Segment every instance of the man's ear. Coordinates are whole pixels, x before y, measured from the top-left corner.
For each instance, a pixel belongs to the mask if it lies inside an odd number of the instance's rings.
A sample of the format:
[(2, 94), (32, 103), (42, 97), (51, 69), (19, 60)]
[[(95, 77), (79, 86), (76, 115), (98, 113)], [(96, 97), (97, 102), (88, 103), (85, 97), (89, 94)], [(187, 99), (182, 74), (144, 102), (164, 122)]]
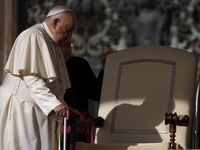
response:
[(56, 29), (60, 21), (57, 17), (56, 19), (53, 20), (52, 25), (53, 29)]

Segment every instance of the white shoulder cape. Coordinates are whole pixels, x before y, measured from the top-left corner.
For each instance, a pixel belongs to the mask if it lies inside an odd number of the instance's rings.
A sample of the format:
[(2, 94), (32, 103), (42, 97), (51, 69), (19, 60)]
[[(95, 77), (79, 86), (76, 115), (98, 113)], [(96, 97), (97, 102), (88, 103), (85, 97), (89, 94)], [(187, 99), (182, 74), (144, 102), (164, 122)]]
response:
[(51, 50), (54, 45), (53, 44), (53, 40), (49, 38), (47, 33), (45, 33), (45, 30), (40, 26), (42, 25), (38, 24), (21, 33), (16, 40), (12, 48), (10, 55), (6, 64), (5, 68), (4, 68), (6, 72), (9, 72), (15, 75), (23, 76), (26, 75), (32, 75), (39, 76), (45, 79), (48, 79), (49, 81), (50, 82), (56, 78), (56, 72), (53, 60), (51, 51), (49, 51), (49, 49)]

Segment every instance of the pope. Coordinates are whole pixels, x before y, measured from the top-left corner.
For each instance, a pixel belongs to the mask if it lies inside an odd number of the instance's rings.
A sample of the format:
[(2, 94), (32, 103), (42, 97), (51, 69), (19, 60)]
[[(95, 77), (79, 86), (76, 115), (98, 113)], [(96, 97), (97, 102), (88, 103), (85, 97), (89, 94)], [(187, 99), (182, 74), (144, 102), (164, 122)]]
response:
[(76, 25), (76, 18), (74, 13), (68, 8), (64, 6), (55, 6), (50, 10), (45, 19), (44, 22), (35, 25), (25, 30), (16, 38), (7, 62), (4, 69), (6, 73), (4, 80), (0, 88), (0, 150), (56, 150), (60, 147), (59, 143), (61, 134), (60, 133), (63, 117), (67, 117), (69, 119), (70, 112), (78, 114), (82, 117), (78, 110), (69, 108), (63, 98), (66, 90), (71, 86), (63, 55), (60, 48), (67, 40), (71, 38)]

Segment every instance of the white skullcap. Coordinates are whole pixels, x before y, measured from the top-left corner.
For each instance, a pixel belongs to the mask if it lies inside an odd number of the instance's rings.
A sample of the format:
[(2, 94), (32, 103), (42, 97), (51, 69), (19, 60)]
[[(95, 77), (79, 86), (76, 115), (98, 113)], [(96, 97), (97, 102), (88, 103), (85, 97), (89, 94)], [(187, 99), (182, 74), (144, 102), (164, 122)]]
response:
[(65, 6), (57, 5), (59, 6), (56, 6), (52, 8), (51, 9), (48, 13), (46, 17), (52, 16), (63, 12), (72, 12), (72, 10)]

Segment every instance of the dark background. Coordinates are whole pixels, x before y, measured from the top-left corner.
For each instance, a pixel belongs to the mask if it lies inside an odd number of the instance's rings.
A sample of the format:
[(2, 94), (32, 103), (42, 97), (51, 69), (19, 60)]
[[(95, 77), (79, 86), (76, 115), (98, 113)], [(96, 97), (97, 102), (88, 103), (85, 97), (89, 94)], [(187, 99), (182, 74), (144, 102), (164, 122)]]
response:
[(73, 50), (73, 55), (85, 58), (90, 64), (96, 74), (101, 69), (100, 59), (106, 50), (121, 50), (128, 47), (147, 45), (163, 45), (180, 48), (196, 54), (200, 56), (199, 42), (200, 36), (200, 0), (125, 0), (65, 0), (67, 1), (59, 0), (18, 0), (18, 33), (31, 26), (34, 24), (42, 22), (50, 8), (58, 4), (66, 5), (72, 9), (75, 13), (77, 18), (77, 26), (73, 35), (73, 41), (74, 45)]

